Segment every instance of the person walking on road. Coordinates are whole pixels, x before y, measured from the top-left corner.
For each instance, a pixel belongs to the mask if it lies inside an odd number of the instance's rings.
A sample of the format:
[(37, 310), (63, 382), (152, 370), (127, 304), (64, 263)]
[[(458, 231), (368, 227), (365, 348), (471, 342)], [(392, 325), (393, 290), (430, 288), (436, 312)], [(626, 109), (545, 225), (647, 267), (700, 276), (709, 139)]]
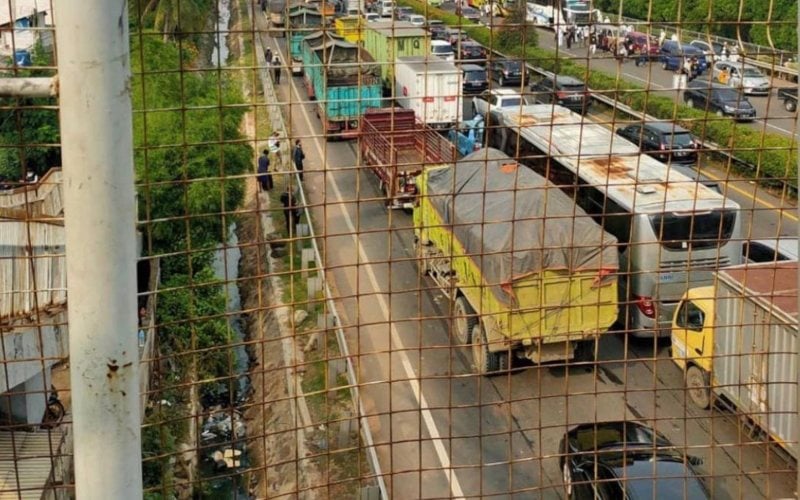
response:
[(283, 209), (284, 217), (288, 238), (293, 238), (296, 232), (296, 225), (298, 224), (300, 216), (300, 211), (297, 204), (295, 195), (292, 191), (291, 182), (286, 188), (286, 190), (281, 194), (280, 199)]
[(275, 54), (272, 61), (274, 82), (276, 84), (280, 84), (281, 72), (281, 62), (279, 56)]
[(270, 162), (269, 157), (269, 151), (265, 148), (258, 160), (257, 170), (258, 176), (257, 176), (260, 187), (260, 191), (263, 192), (270, 191), (273, 187), (273, 183), (271, 175), (269, 171)]
[(300, 181), (303, 181), (303, 174), (304, 166), (303, 161), (304, 163), (305, 155), (299, 138), (295, 143), (295, 147), (293, 153), (293, 158), (296, 170), (297, 170)]
[(270, 154), (274, 155), (276, 166), (276, 168), (281, 169), (283, 168), (282, 160), (280, 152), (280, 135), (276, 130), (270, 137), (268, 141), (268, 149)]
[(272, 52), (270, 48), (268, 47), (267, 47), (264, 52), (266, 64), (271, 65), (273, 60)]

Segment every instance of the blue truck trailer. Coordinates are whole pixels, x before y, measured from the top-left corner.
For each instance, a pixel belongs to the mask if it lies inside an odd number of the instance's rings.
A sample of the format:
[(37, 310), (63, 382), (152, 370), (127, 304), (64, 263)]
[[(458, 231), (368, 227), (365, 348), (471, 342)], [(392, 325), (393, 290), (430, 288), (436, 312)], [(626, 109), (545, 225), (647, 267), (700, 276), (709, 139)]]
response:
[(368, 108), (381, 107), (382, 87), (380, 68), (366, 50), (357, 45), (326, 33), (321, 36), (313, 34), (304, 39), (303, 49), (304, 81), (309, 98), (316, 100), (316, 112), (325, 127), (327, 137), (354, 138), (359, 134), (361, 119)]

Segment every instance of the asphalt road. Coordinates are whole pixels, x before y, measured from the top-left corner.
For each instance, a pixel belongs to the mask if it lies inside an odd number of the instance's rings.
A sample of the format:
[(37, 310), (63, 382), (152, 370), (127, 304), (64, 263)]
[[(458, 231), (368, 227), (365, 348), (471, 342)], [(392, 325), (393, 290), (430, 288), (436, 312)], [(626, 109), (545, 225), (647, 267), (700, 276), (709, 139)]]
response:
[(387, 212), (380, 199), (376, 181), (368, 170), (360, 169), (354, 143), (328, 142), (319, 137), (321, 126), (303, 92), (300, 79), (296, 78), (281, 83), (281, 100), (289, 103), (283, 109), (295, 137), (303, 137), (306, 154), (306, 185), (318, 228), (327, 267), (340, 303), (346, 334), (359, 371), (360, 391), (378, 449), (381, 466), (393, 498), (449, 497), (558, 498), (564, 496), (556, 455), (558, 442), (569, 425), (588, 421), (620, 419), (647, 419), (677, 444), (706, 459), (703, 471), (716, 477), (710, 481), (714, 498), (772, 498), (792, 495), (796, 472), (765, 446), (746, 437), (736, 419), (721, 412), (701, 412), (686, 404), (679, 370), (667, 359), (664, 347), (650, 342), (628, 343), (625, 336), (610, 333), (601, 340), (600, 362), (594, 369), (520, 366), (510, 374), (492, 378), (472, 376), (470, 353), (451, 344), (448, 328), (449, 301), (416, 273), (410, 216), (402, 212)]
[[(654, 94), (669, 97), (682, 104), (682, 93), (676, 90), (673, 83), (673, 72), (663, 70), (658, 62), (638, 67), (630, 60), (620, 65), (611, 54), (598, 50), (595, 55), (591, 56), (587, 46), (574, 45), (570, 50), (563, 46), (557, 49), (553, 30), (539, 27), (538, 43), (540, 47), (556, 51), (558, 57), (570, 59), (585, 65), (591, 70), (599, 70), (628, 82), (635, 83), (652, 90)], [(797, 85), (775, 77), (772, 82), (774, 87), (769, 96), (750, 96), (749, 100), (756, 109), (758, 119), (748, 125), (756, 129), (788, 136), (797, 135), (796, 114), (787, 112), (783, 107), (783, 102), (777, 98), (777, 88)], [(485, 18), (481, 21), (488, 26), (502, 26), (504, 18)], [(455, 2), (444, 2), (442, 8), (454, 12)], [(710, 69), (703, 77), (708, 77), (711, 73)]]

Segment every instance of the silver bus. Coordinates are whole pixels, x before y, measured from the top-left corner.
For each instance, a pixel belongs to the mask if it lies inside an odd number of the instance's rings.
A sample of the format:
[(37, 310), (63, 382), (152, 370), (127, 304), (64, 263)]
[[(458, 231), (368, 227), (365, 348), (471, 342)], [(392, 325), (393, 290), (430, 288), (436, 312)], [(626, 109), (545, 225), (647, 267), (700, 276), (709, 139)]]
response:
[(714, 269), (741, 263), (741, 224), (738, 204), (699, 182), (640, 152), (636, 145), (614, 134), (609, 128), (559, 106), (547, 104), (504, 109), (496, 114), (489, 138), (490, 145), (502, 150), (556, 183), (609, 232), (618, 238), (620, 246), (620, 326), (637, 336), (668, 335), (674, 310), (680, 298), (687, 289), (712, 283)]

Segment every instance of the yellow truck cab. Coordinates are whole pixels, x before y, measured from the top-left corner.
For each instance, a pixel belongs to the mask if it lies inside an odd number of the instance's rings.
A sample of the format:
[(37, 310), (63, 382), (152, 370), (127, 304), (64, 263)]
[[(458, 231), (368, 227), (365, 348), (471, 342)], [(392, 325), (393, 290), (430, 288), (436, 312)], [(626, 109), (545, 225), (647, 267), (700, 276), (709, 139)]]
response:
[(740, 415), (746, 418), (797, 459), (798, 455), (797, 383), (798, 367), (796, 356), (798, 348), (798, 261), (778, 261), (729, 267), (716, 271), (715, 285), (690, 289), (683, 296), (676, 309), (672, 325), (672, 359), (684, 371), (687, 394), (694, 404), (704, 409), (711, 407), (715, 399), (722, 399)]
[(689, 391), (689, 396), (696, 405), (702, 408), (707, 408), (711, 405), (708, 393), (709, 382), (708, 377), (712, 370), (712, 357), (713, 353), (715, 304), (714, 298), (715, 286), (706, 286), (689, 289), (684, 295), (675, 313), (672, 328), (672, 359), (685, 373), (686, 386)]

